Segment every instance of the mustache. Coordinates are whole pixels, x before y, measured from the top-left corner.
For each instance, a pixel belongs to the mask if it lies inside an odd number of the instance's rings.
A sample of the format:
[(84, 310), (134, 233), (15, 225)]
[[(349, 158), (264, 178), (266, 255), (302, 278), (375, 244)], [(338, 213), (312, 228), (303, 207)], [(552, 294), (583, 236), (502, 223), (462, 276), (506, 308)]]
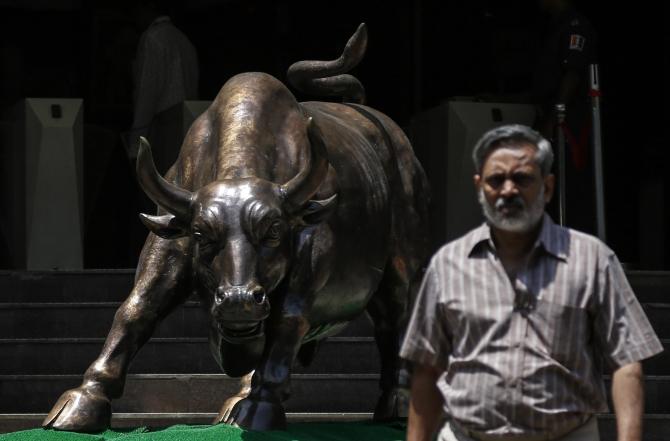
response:
[(500, 197), (496, 200), (495, 205), (496, 210), (500, 210), (504, 208), (509, 209), (525, 209), (526, 205), (523, 199), (519, 195), (515, 195), (507, 198)]

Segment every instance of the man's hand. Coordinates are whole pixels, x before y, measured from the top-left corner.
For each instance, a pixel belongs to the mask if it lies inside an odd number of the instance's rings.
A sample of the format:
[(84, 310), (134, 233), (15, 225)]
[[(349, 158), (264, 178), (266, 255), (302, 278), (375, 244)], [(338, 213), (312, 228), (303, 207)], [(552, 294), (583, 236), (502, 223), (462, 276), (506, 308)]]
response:
[(618, 441), (642, 441), (642, 418), (644, 410), (644, 380), (641, 363), (637, 362), (620, 367), (613, 373), (612, 386), (612, 395), (617, 423)]
[(442, 372), (436, 368), (427, 365), (415, 364), (412, 378), (411, 387), (410, 406), (408, 420), (407, 441), (431, 441), (441, 419), (442, 413), (442, 404), (443, 400), (440, 392), (436, 384), (438, 379)]

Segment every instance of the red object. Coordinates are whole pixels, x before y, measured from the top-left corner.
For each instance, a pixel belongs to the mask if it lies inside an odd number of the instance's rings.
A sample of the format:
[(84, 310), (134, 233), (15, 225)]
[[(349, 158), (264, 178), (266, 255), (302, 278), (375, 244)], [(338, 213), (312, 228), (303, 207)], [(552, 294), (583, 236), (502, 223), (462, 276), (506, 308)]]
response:
[(591, 127), (590, 123), (586, 123), (582, 128), (579, 134), (579, 138), (575, 137), (572, 132), (564, 122), (560, 126), (564, 134), (566, 140), (570, 147), (570, 154), (573, 164), (578, 171), (582, 171), (586, 168), (588, 157), (588, 140)]

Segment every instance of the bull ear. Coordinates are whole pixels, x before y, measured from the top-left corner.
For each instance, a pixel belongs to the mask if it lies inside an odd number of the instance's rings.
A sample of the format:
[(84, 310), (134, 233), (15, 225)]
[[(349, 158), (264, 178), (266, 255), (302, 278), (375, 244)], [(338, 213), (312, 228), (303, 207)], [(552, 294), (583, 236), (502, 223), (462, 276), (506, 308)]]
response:
[(175, 239), (186, 236), (188, 234), (188, 230), (187, 226), (181, 222), (172, 214), (167, 214), (159, 216), (154, 216), (140, 213), (140, 218), (142, 222), (150, 231), (159, 236), (166, 239)]
[(298, 215), (306, 225), (315, 225), (327, 219), (335, 210), (337, 206), (337, 201), (338, 195), (336, 194), (324, 200), (310, 200), (304, 204)]

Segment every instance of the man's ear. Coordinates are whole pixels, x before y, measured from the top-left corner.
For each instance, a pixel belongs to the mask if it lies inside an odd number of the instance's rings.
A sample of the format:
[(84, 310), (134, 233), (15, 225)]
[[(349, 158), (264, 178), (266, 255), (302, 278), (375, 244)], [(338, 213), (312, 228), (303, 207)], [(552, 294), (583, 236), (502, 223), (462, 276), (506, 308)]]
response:
[(327, 219), (335, 210), (337, 206), (337, 194), (323, 200), (309, 200), (297, 214), (297, 217), (302, 219), (302, 222), (307, 225), (315, 225)]
[(478, 192), (480, 188), (481, 182), (481, 175), (477, 174), (476, 173), (473, 177), (473, 181), (475, 188), (476, 191)]
[(159, 236), (166, 239), (175, 239), (186, 236), (188, 233), (188, 227), (171, 214), (167, 214), (159, 216), (154, 216), (140, 213), (140, 219), (142, 222), (150, 231)]

